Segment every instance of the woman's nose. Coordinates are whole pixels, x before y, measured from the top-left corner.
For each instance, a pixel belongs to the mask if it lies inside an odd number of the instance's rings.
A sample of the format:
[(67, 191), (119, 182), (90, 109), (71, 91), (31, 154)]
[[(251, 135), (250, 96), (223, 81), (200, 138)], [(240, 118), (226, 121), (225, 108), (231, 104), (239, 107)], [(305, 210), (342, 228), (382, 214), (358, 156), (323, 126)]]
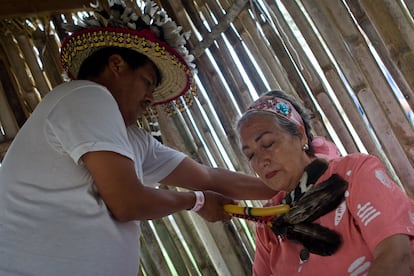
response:
[(256, 164), (255, 164), (257, 168), (262, 168), (260, 169), (267, 168), (270, 164), (270, 159), (268, 158), (269, 157), (263, 154), (260, 154), (260, 155), (255, 161)]
[(262, 158), (264, 159), (260, 162), (262, 162), (261, 166), (264, 168), (267, 168), (270, 164), (270, 160), (267, 158)]

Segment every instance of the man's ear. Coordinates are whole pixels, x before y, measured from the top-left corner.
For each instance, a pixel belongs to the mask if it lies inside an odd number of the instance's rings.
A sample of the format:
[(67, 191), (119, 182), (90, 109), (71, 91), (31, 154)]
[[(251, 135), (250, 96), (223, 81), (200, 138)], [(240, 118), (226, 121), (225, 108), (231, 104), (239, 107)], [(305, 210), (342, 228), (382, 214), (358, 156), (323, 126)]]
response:
[(122, 57), (118, 54), (114, 54), (110, 56), (108, 60), (108, 66), (110, 70), (113, 74), (118, 75), (124, 70), (126, 63)]

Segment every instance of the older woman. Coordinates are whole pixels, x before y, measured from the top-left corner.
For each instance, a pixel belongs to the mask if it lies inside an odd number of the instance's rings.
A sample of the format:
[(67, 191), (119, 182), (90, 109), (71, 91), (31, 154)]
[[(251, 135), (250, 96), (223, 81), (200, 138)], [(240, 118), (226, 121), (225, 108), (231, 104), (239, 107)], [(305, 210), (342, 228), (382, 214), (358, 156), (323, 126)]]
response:
[(328, 204), (333, 192), (317, 197), (310, 196), (306, 199), (312, 207), (297, 215), (313, 217), (311, 222), (295, 224), (294, 219), (284, 219), (289, 213), (274, 220), (272, 228), (259, 223), (256, 229), (256, 253), (254, 263), (253, 275), (364, 275), (412, 275), (414, 270), (413, 252), (414, 218), (414, 204), (387, 174), (385, 167), (375, 156), (357, 153), (331, 159), (332, 154), (325, 158), (316, 154), (308, 116), (292, 97), (281, 91), (270, 91), (253, 103), (238, 122), (238, 128), (242, 150), (256, 173), (269, 187), (280, 192), (271, 200), (270, 205), (285, 203), (298, 208), (300, 199), (307, 191), (322, 185), (327, 185), (333, 191), (343, 189), (342, 193), (343, 199), (336, 204)]

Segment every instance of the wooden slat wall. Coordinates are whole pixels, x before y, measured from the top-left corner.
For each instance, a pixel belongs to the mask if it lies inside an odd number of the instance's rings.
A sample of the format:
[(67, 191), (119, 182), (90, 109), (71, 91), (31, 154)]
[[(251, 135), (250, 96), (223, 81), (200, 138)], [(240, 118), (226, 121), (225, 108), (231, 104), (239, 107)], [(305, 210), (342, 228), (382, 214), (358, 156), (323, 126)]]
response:
[[(290, 92), (312, 111), (315, 134), (325, 136), (335, 141), (343, 154), (360, 151), (374, 154), (383, 159), (394, 179), (412, 196), (414, 192), (414, 120), (412, 111), (414, 104), (414, 46), (413, 1), (405, 0), (275, 0), (249, 1), (245, 0), (159, 0), (158, 2), (184, 30), (191, 30), (190, 49), (195, 56), (199, 72), (197, 76), (198, 98), (186, 112), (170, 117), (160, 108), (158, 121), (164, 143), (182, 151), (203, 164), (222, 167), (253, 174), (240, 151), (234, 126), (240, 114), (255, 97), (270, 89), (283, 89)], [(182, 212), (163, 219), (143, 223), (141, 275), (250, 275), (254, 249), (254, 224), (236, 219), (222, 223), (207, 223), (194, 213)], [(46, 16), (29, 18), (34, 27), (29, 26), (19, 18), (0, 19), (0, 161), (4, 155), (10, 142), (40, 100), (51, 88), (64, 81), (58, 61), (59, 38), (63, 37), (60, 26), (62, 19), (56, 13)], [(260, 207), (262, 202), (245, 201), (241, 203)], [(374, 49), (382, 61), (381, 67), (373, 53)]]

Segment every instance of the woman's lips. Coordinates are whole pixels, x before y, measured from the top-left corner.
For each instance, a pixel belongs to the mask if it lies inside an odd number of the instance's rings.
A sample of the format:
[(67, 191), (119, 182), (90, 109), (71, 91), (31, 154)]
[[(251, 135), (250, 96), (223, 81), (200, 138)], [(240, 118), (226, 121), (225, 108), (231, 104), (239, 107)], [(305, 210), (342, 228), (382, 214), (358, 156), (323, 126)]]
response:
[(274, 171), (267, 173), (265, 176), (266, 179), (269, 179), (274, 177), (277, 173), (277, 171)]

